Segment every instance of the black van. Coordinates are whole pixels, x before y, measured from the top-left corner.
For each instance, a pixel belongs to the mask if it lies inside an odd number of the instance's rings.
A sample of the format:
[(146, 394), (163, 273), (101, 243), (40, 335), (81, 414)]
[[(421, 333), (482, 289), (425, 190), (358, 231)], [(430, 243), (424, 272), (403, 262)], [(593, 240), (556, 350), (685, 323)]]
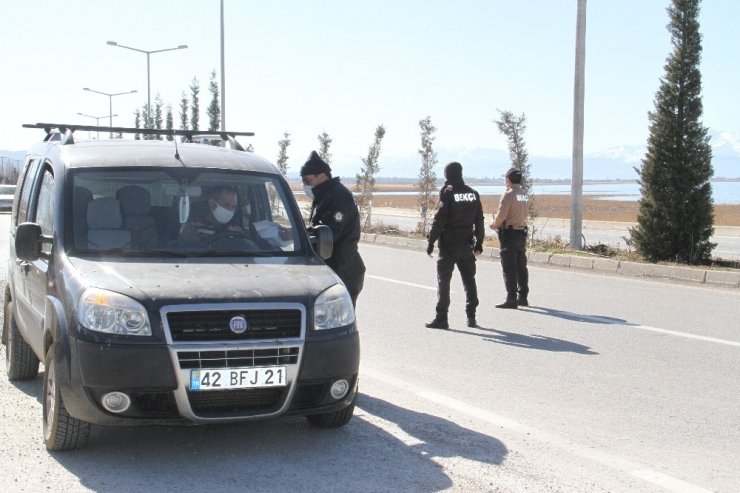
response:
[[(351, 420), (357, 391), (360, 349), (351, 297), (338, 277), (321, 261), (332, 253), (331, 231), (325, 226), (306, 231), (300, 210), (284, 177), (274, 165), (241, 147), (233, 137), (241, 133), (220, 134), (232, 147), (186, 143), (202, 132), (166, 131), (177, 140), (121, 140), (74, 142), (74, 131), (110, 128), (60, 124), (32, 124), (23, 126), (46, 129), (46, 140), (30, 149), (20, 175), (13, 205), (2, 340), (6, 347), (6, 371), (10, 380), (33, 379), (43, 361), (43, 437), (48, 450), (66, 450), (85, 446), (91, 425), (203, 424), (268, 418), (288, 414), (302, 414), (318, 427), (339, 427)], [(165, 131), (113, 128), (113, 133), (161, 134)]]

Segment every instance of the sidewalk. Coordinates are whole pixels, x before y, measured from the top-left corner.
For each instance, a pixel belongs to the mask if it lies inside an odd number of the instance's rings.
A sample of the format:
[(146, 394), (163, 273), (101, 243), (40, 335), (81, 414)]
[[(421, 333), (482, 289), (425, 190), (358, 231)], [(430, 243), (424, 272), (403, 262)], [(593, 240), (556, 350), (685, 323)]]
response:
[[(624, 261), (608, 258), (593, 256), (581, 256), (528, 251), (528, 262), (541, 265), (548, 265), (560, 268), (569, 268), (590, 271), (600, 274), (614, 274), (635, 277), (669, 280), (719, 287), (740, 289), (740, 270), (730, 270), (710, 269), (703, 267), (676, 266)], [(391, 236), (362, 233), (361, 242), (385, 246), (426, 251), (427, 240), (415, 239), (399, 236)], [(499, 261), (500, 257), (498, 248), (487, 247), (479, 258), (491, 261)]]

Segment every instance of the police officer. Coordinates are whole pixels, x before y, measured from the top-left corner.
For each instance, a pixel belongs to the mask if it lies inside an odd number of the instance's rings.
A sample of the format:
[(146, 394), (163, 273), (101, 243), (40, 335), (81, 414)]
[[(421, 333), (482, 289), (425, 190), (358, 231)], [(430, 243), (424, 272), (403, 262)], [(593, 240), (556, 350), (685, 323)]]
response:
[(427, 253), (431, 258), (435, 243), (438, 239), (439, 253), (437, 264), (438, 300), (436, 307), (436, 317), (425, 326), (429, 328), (448, 329), (448, 310), (450, 302), (450, 283), (454, 266), (458, 267), (466, 295), (466, 304), (467, 326), (476, 327), (476, 310), (479, 303), (475, 278), (476, 270), (476, 256), (481, 254), (484, 237), (484, 218), (479, 193), (465, 184), (462, 175), (462, 165), (457, 162), (450, 162), (444, 169), (446, 181), (440, 192), (438, 206), (428, 238)]
[(517, 168), (510, 168), (506, 174), (506, 191), (502, 194), (498, 211), (490, 227), (498, 232), (500, 247), (501, 262), (507, 295), (506, 302), (496, 305), (496, 308), (515, 309), (519, 306), (528, 306), (528, 273), (526, 252), (527, 220), (529, 208), (528, 204), (529, 198), (521, 186), (522, 174)]
[(316, 151), (312, 151), (308, 159), (300, 170), (305, 193), (312, 201), (309, 223), (313, 226), (326, 225), (331, 228), (333, 235), (333, 249), (331, 257), (325, 260), (327, 264), (340, 278), (348, 290), (354, 306), (363, 287), (366, 268), (358, 250), (358, 244), (360, 237), (360, 222), (358, 209), (352, 194), (340, 181), (339, 177), (332, 178), (330, 166), (320, 157)]

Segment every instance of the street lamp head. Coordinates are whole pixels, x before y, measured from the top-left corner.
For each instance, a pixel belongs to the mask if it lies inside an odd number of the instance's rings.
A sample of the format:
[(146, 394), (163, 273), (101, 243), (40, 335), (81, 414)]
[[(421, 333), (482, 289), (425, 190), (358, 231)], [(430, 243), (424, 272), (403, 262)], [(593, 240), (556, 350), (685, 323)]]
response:
[(108, 46), (109, 45), (116, 46), (119, 44), (117, 42), (113, 41), (107, 41)]
[(179, 44), (178, 49), (184, 49), (188, 48), (188, 45), (180, 45)]
[(84, 87), (83, 90), (88, 91), (90, 91), (90, 88), (86, 87)]

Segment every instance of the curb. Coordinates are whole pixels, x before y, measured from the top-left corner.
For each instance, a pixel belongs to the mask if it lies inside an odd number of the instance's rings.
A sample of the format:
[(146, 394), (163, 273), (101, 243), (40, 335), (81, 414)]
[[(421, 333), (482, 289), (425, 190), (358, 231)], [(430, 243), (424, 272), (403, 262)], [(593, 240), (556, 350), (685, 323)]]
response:
[[(608, 273), (632, 277), (671, 280), (694, 284), (740, 289), (740, 271), (714, 270), (699, 267), (677, 266), (632, 262), (600, 257), (588, 257), (540, 252), (528, 251), (527, 256), (530, 263), (549, 265), (561, 268), (567, 268), (598, 273)], [(426, 250), (427, 241), (420, 239), (412, 239), (403, 237), (361, 233), (361, 242), (393, 247), (420, 250)], [(491, 261), (496, 261), (500, 259), (499, 249), (494, 247), (486, 247), (479, 258)]]

